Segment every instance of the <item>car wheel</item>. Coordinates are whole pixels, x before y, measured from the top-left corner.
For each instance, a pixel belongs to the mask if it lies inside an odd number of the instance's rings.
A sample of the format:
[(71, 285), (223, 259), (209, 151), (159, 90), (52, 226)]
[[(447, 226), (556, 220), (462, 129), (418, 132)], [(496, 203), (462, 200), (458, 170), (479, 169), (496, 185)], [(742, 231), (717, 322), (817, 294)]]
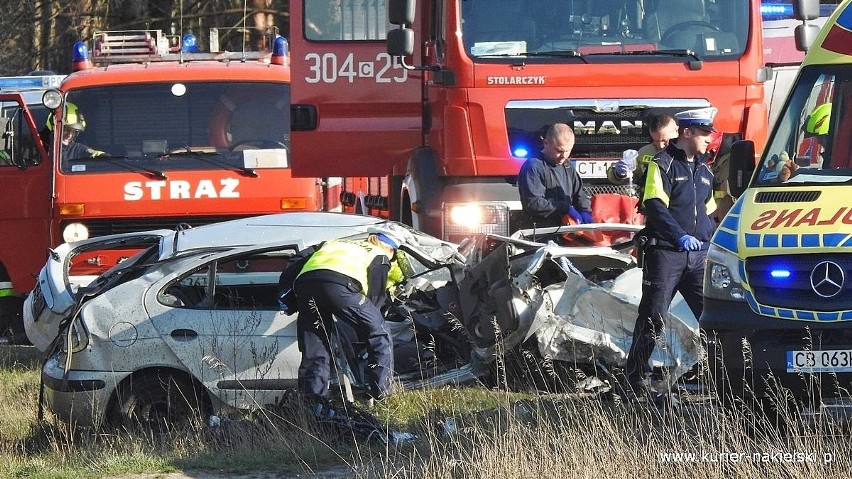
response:
[(188, 380), (171, 372), (163, 371), (156, 371), (138, 376), (134, 376), (125, 381), (117, 390), (116, 397), (110, 418), (115, 425), (126, 428), (165, 433), (177, 426), (184, 426), (198, 422), (207, 413), (206, 400), (203, 392)]

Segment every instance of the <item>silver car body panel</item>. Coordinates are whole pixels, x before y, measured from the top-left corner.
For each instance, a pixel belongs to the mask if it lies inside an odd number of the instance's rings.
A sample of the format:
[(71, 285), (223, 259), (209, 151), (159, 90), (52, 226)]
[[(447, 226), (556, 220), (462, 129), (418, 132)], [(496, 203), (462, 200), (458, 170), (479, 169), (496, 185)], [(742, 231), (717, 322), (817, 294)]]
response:
[[(27, 298), (23, 309), (25, 330), (28, 337), (35, 347), (41, 351), (46, 351), (57, 334), (61, 320), (67, 316), (75, 303), (78, 288), (89, 284), (68, 275), (72, 259), (83, 252), (106, 248), (111, 245), (150, 242), (152, 237), (159, 237), (159, 260), (203, 249), (255, 245), (275, 242), (290, 241), (299, 248), (337, 237), (364, 232), (368, 226), (383, 222), (380, 218), (332, 213), (296, 212), (245, 218), (177, 231), (169, 230), (158, 230), (111, 235), (62, 244), (52, 251), (44, 268), (40, 271), (37, 286)], [(118, 271), (131, 265), (121, 263), (109, 271)]]

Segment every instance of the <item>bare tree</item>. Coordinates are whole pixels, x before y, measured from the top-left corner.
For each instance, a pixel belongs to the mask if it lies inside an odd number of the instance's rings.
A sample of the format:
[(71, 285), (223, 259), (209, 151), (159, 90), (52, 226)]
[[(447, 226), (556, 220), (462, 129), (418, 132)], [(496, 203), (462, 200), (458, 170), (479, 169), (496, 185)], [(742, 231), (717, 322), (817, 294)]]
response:
[(60, 73), (70, 73), (74, 43), (84, 41), (90, 49), (93, 34), (99, 30), (128, 30), (153, 29), (176, 35), (191, 31), (197, 34), (204, 45), (210, 27), (220, 27), (232, 37), (225, 39), (229, 44), (247, 42), (249, 47), (265, 46), (262, 32), (276, 26), (286, 37), (289, 5), (289, 0), (34, 0), (24, 1), (2, 0), (0, 20), (0, 41), (4, 48), (0, 49), (0, 76), (22, 75), (34, 70), (50, 70)]

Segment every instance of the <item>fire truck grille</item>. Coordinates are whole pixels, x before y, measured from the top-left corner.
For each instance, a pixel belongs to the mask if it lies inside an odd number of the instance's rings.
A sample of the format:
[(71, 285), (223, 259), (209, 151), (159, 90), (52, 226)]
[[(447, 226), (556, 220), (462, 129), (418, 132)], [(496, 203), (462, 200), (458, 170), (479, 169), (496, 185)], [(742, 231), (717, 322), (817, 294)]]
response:
[[(180, 225), (186, 225), (194, 227), (227, 220), (239, 219), (246, 216), (199, 216), (197, 217), (169, 217), (147, 218), (120, 218), (89, 220), (82, 221), (89, 230), (90, 237), (95, 237), (113, 234), (129, 233), (157, 229), (175, 229)], [(64, 221), (61, 226), (63, 228), (72, 221)]]
[(549, 126), (555, 123), (567, 123), (575, 132), (575, 144), (571, 155), (571, 159), (620, 159), (625, 149), (637, 149), (649, 142), (648, 123), (654, 115), (665, 113), (671, 115), (684, 110), (708, 106), (703, 100), (689, 99), (675, 100), (649, 99), (593, 100), (533, 100), (509, 102), (505, 110), (507, 129), (511, 152), (523, 147), (529, 151), (539, 151), (541, 139)]
[[(821, 254), (786, 256), (765, 256), (749, 259), (746, 263), (746, 272), (756, 300), (765, 306), (811, 311), (836, 311), (852, 309), (852, 255)], [(775, 278), (772, 273), (782, 270), (786, 273)], [(829, 283), (823, 283), (827, 278)]]

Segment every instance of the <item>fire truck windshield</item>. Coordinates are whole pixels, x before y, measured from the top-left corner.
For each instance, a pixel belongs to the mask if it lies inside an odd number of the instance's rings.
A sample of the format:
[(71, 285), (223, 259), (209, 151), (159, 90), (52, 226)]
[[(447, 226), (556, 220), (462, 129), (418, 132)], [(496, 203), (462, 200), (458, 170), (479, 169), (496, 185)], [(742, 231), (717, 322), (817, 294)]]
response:
[(152, 83), (74, 89), (66, 94), (66, 108), (72, 104), (82, 121), (65, 124), (62, 129), (60, 171), (71, 175), (134, 171), (144, 173), (186, 170), (227, 169), (255, 177), (254, 167), (289, 168), (290, 120), (290, 86), (282, 83), (246, 82), (200, 82)]
[[(736, 58), (742, 55), (746, 46), (750, 23), (748, 3), (740, 0), (607, 0), (586, 1), (566, 0), (508, 0), (497, 2), (486, 0), (468, 0), (462, 3), (463, 34), (466, 51), (473, 57), (518, 56), (551, 52), (576, 52), (580, 55), (558, 55), (562, 58), (585, 58), (590, 54), (597, 54), (594, 61), (649, 61), (649, 56), (623, 54), (631, 52), (690, 51), (702, 59)], [(608, 53), (620, 54), (617, 59), (604, 57)]]

